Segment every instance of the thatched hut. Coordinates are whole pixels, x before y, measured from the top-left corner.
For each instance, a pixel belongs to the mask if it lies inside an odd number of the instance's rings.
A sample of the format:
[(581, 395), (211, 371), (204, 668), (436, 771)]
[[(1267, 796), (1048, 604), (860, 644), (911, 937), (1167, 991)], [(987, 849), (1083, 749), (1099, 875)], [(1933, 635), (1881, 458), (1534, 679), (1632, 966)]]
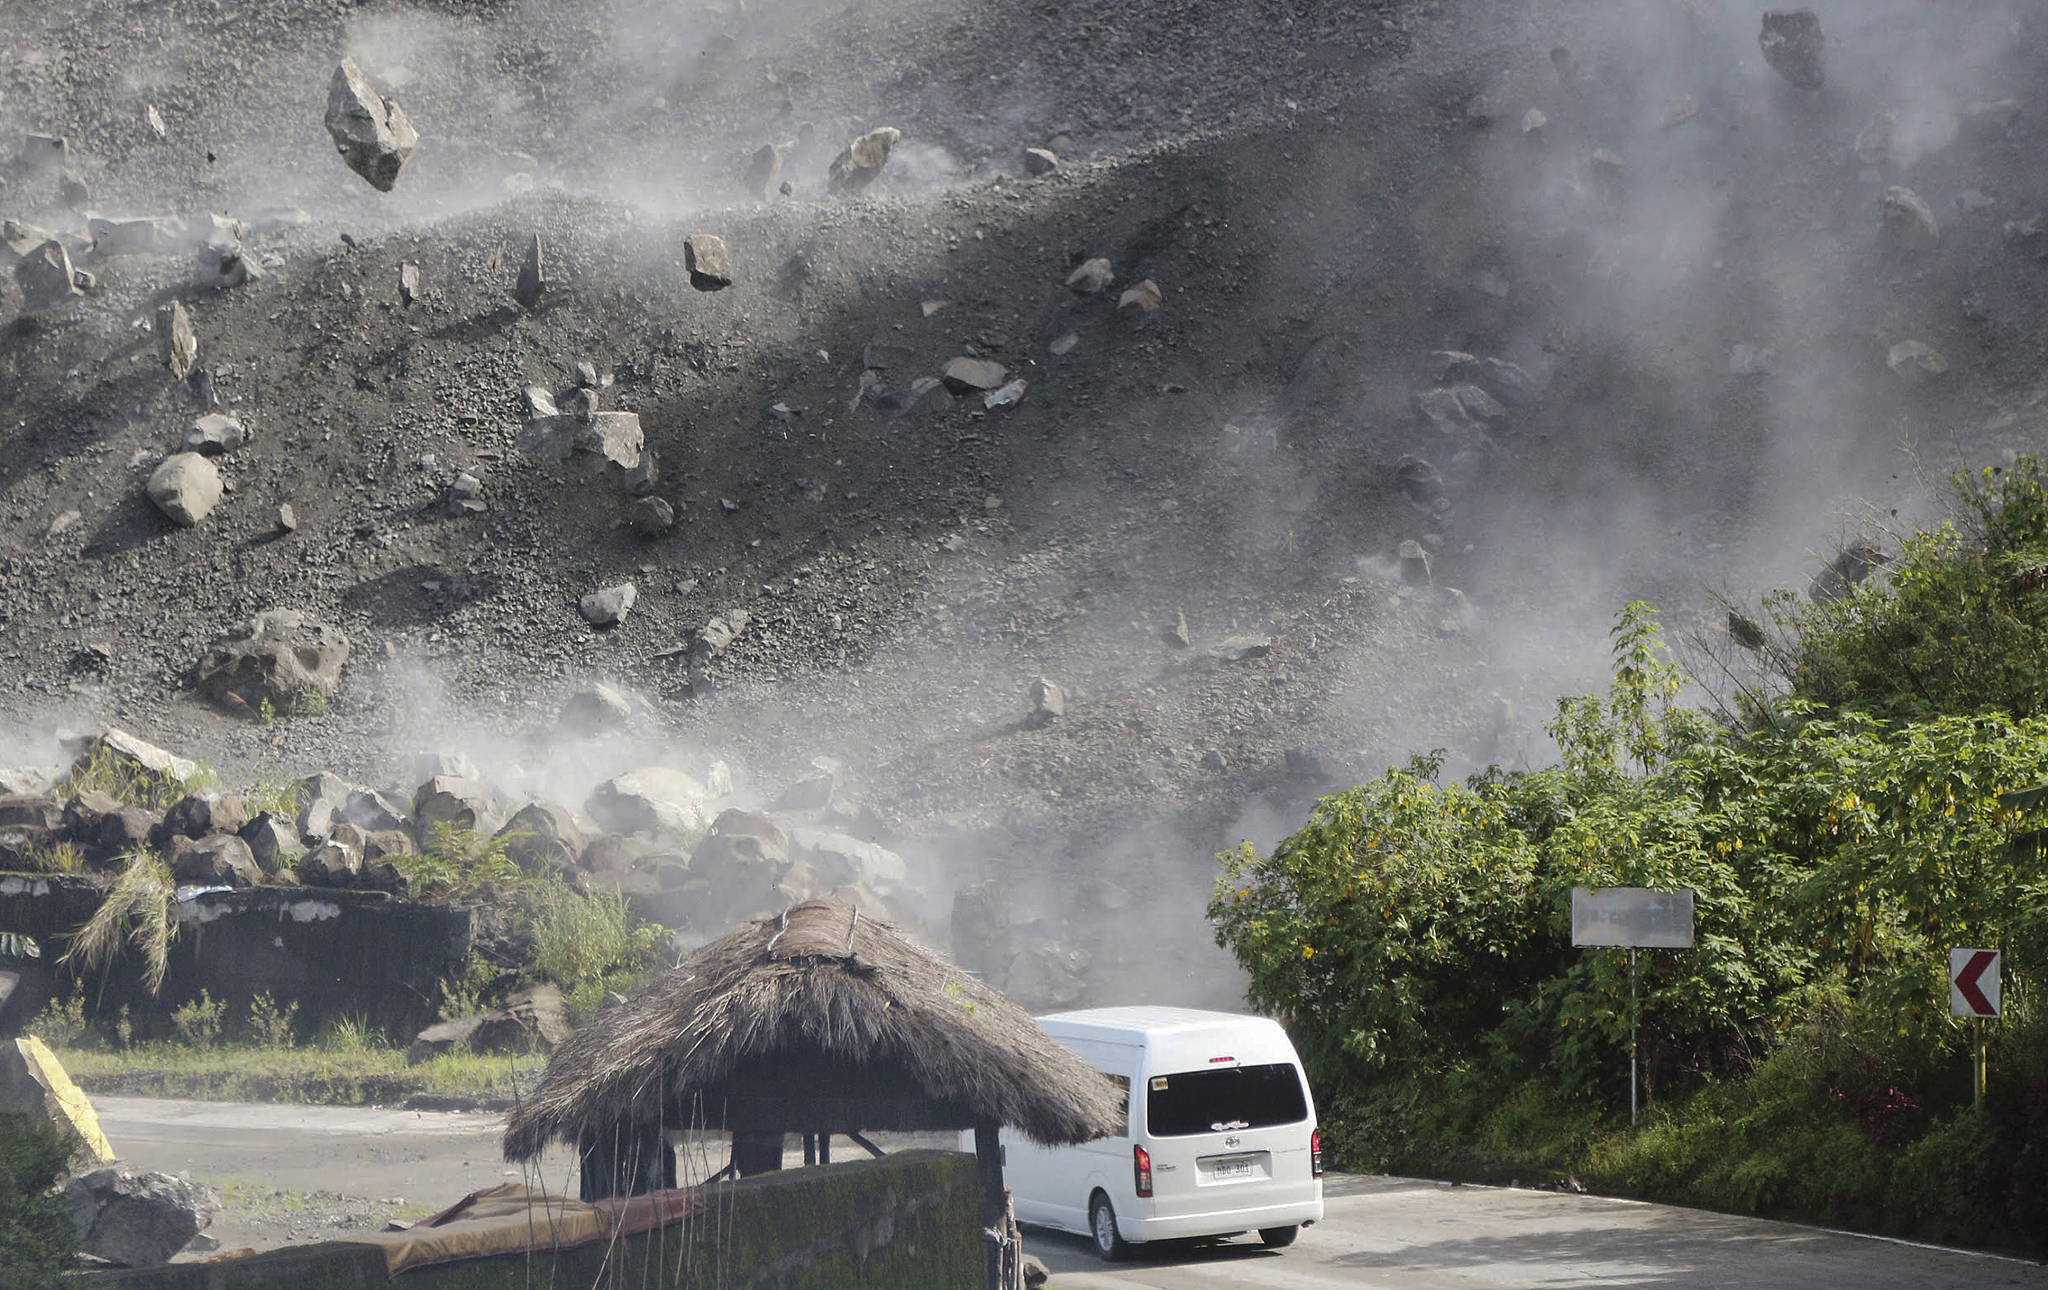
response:
[(1078, 1143), (1115, 1133), (1121, 1123), (1120, 1090), (1040, 1030), (1025, 1012), (977, 979), (909, 941), (898, 930), (831, 901), (815, 900), (743, 926), (582, 1028), (557, 1049), (534, 1092), (510, 1114), (504, 1144), (508, 1161), (531, 1161), (554, 1139), (573, 1145), (583, 1157), (585, 1193), (639, 1192), (660, 1184), (663, 1133), (701, 1127), (747, 1133), (859, 1134), (863, 1130), (975, 1130), (987, 1222), (1000, 1218), (1003, 1202), (996, 1129), (1003, 1123), (1046, 1145)]

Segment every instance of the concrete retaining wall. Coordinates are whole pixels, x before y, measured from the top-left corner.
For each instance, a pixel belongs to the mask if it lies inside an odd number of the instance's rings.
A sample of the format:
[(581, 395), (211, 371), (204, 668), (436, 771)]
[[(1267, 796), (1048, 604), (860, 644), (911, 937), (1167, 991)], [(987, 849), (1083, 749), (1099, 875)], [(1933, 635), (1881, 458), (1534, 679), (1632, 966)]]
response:
[[(269, 992), (279, 1004), (299, 1002), (301, 1018), (355, 1016), (401, 1040), (438, 1019), (440, 980), (457, 975), (472, 940), (471, 916), (465, 910), (393, 900), (383, 893), (288, 887), (263, 887), (202, 893), (182, 903), (162, 997), (151, 998), (141, 984), (138, 956), (124, 950), (103, 982), (95, 975), (86, 992), (88, 1006), (109, 1022), (126, 1003), (138, 1037), (168, 1036), (170, 1011), (206, 992), (239, 1021), (255, 994)], [(72, 980), (55, 963), (102, 901), (98, 888), (72, 875), (0, 875), (0, 929), (33, 935), (42, 947), (41, 959), (6, 965), (22, 975), (12, 998), (0, 1007), (0, 1035), (13, 1033)]]
[(910, 1151), (891, 1156), (764, 1175), (714, 1187), (708, 1213), (615, 1243), (600, 1240), (559, 1252), (500, 1255), (417, 1268), (390, 1279), (378, 1247), (340, 1243), (295, 1247), (217, 1263), (183, 1264), (66, 1277), (71, 1290), (437, 1290), (857, 1290), (975, 1290), (983, 1276), (974, 1157), (942, 1151)]

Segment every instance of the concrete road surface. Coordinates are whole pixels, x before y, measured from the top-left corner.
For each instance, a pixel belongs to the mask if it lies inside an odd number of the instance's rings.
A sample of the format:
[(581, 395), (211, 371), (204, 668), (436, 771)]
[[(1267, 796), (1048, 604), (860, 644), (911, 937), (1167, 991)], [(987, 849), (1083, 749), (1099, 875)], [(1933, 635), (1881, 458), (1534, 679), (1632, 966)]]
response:
[(1148, 1249), (1130, 1261), (1106, 1265), (1080, 1236), (1028, 1231), (1025, 1245), (1053, 1269), (1052, 1290), (1221, 1290), (1225, 1287), (1271, 1287), (1275, 1290), (1475, 1290), (1508, 1287), (1654, 1287), (1665, 1290), (1735, 1287), (1781, 1290), (1954, 1290), (1964, 1287), (2048, 1287), (2048, 1268), (2020, 1261), (1892, 1242), (1791, 1225), (1638, 1202), (1515, 1189), (1468, 1187), (1397, 1178), (1333, 1175), (1326, 1180), (1326, 1218), (1285, 1251), (1266, 1250), (1253, 1235), (1206, 1248)]
[[(1148, 1247), (1130, 1262), (1104, 1264), (1081, 1237), (1032, 1230), (1025, 1243), (1053, 1269), (1053, 1290), (1221, 1290), (1225, 1287), (1270, 1287), (1274, 1290), (1496, 1290), (1507, 1287), (1767, 1288), (1771, 1290), (1948, 1290), (1965, 1287), (2048, 1287), (2048, 1268), (2025, 1262), (1671, 1207), (1528, 1190), (1464, 1187), (1395, 1178), (1331, 1175), (1326, 1181), (1326, 1218), (1285, 1251), (1267, 1251), (1253, 1236), (1208, 1246)], [(230, 1204), (212, 1230), (227, 1248), (342, 1238), (395, 1216), (417, 1217), (507, 1178), (544, 1182), (550, 1190), (574, 1192), (574, 1177), (562, 1152), (549, 1157), (538, 1179), (504, 1165), (497, 1152), (502, 1116), (104, 1097), (94, 1100), (104, 1128), (122, 1157), (137, 1168), (181, 1171), (225, 1189)]]

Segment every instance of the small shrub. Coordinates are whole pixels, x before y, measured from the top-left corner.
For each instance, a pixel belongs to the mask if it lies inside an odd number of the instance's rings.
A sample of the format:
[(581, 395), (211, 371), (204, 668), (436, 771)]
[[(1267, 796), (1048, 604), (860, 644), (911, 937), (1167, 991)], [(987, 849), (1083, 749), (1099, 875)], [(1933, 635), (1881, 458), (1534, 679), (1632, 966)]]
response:
[(535, 979), (556, 983), (572, 1000), (572, 1011), (579, 999), (593, 1010), (607, 988), (619, 978), (638, 977), (654, 965), (665, 936), (662, 927), (639, 921), (623, 893), (602, 892), (585, 895), (569, 887), (538, 883), (521, 895), (529, 942), (526, 970)]
[(144, 983), (152, 995), (160, 992), (167, 967), (168, 947), (177, 934), (175, 879), (166, 863), (147, 852), (136, 852), (131, 856), (101, 906), (79, 932), (60, 963), (87, 972), (105, 970), (126, 941), (145, 957)]
[(290, 781), (263, 781), (242, 794), (244, 805), (250, 817), (262, 812), (269, 812), (289, 817), (295, 816), (299, 807), (298, 786)]
[(74, 988), (68, 995), (54, 995), (28, 1026), (28, 1032), (40, 1038), (51, 1048), (73, 1047), (85, 1038), (90, 1029), (82, 990)]
[(442, 979), (442, 999), (438, 1012), (443, 1020), (453, 1020), (483, 1012), (487, 1006), (487, 998), (497, 979), (497, 968), (481, 955), (472, 951), (464, 960), (459, 975)]
[(196, 1048), (209, 1049), (219, 1046), (223, 1037), (226, 1006), (224, 1001), (214, 1001), (203, 989), (197, 999), (173, 1010), (171, 1015), (174, 1026), (185, 1042)]
[(268, 1048), (288, 1048), (294, 1045), (296, 1032), (296, 1021), (299, 1005), (296, 1001), (280, 1006), (269, 992), (265, 991), (257, 994), (251, 1001), (249, 1031), (256, 1043)]
[(418, 899), (458, 899), (475, 895), (488, 886), (515, 887), (528, 879), (507, 853), (510, 844), (520, 833), (492, 837), (445, 822), (435, 825), (428, 846), (418, 855), (389, 857), (406, 878), (412, 895)]
[(0, 1290), (45, 1290), (58, 1284), (60, 1272), (78, 1248), (68, 1203), (55, 1186), (64, 1178), (79, 1146), (77, 1139), (19, 1113), (0, 1113)]
[(115, 1024), (115, 1037), (120, 1048), (124, 1050), (132, 1049), (134, 1045), (134, 1029), (130, 1005), (124, 1002), (120, 1007)]
[(321, 1048), (332, 1053), (357, 1055), (366, 1053), (378, 1046), (378, 1036), (365, 1017), (358, 1015), (343, 1015), (331, 1018), (322, 1030), (319, 1042)]

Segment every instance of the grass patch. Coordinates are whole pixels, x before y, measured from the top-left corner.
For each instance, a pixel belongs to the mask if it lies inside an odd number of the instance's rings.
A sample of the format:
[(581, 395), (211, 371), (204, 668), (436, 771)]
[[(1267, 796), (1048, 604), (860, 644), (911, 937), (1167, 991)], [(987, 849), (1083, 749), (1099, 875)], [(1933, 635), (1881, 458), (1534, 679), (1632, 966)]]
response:
[(448, 1053), (409, 1067), (405, 1051), (381, 1046), (340, 1047), (226, 1047), (203, 1049), (168, 1043), (144, 1043), (123, 1051), (63, 1048), (56, 1053), (75, 1081), (89, 1094), (360, 1106), (391, 1105), (417, 1093), (490, 1100), (513, 1100), (538, 1077), (544, 1058)]
[(192, 776), (185, 778), (150, 771), (99, 744), (89, 755), (74, 765), (50, 790), (50, 796), (61, 801), (87, 790), (103, 791), (126, 804), (163, 812), (193, 791), (213, 784), (218, 777), (211, 768), (200, 765)]

